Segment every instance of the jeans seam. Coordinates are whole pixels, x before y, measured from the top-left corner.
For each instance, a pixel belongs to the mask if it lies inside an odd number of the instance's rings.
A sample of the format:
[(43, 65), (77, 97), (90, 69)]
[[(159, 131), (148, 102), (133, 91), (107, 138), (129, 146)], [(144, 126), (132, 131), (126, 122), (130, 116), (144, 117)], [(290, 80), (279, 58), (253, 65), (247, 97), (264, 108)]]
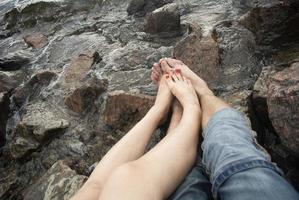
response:
[(253, 160), (252, 160), (245, 162), (239, 161), (230, 164), (225, 167), (224, 168), (221, 172), (217, 173), (214, 179), (213, 181), (212, 179), (212, 193), (214, 198), (217, 199), (217, 194), (220, 187), (229, 177), (239, 172), (254, 168), (260, 167), (264, 168), (268, 168), (273, 170), (278, 173), (278, 174), (283, 175), (283, 173), (275, 164), (268, 161), (257, 159)]

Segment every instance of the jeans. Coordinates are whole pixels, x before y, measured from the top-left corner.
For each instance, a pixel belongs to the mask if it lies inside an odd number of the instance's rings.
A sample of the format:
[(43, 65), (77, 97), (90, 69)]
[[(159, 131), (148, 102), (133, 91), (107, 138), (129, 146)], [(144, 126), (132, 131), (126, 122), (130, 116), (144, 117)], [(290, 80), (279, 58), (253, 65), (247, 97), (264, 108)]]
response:
[(249, 199), (260, 200), (299, 200), (299, 193), (282, 177), (283, 173), (275, 164), (271, 162), (270, 157), (267, 153), (256, 141), (254, 133), (249, 127), (245, 118), (242, 114), (231, 108), (226, 108), (215, 113), (208, 123), (203, 133), (204, 140), (201, 147), (203, 152), (202, 160), (198, 155), (197, 163), (187, 176), (183, 182), (172, 195), (169, 200), (205, 200), (209, 199), (234, 200), (245, 200)]

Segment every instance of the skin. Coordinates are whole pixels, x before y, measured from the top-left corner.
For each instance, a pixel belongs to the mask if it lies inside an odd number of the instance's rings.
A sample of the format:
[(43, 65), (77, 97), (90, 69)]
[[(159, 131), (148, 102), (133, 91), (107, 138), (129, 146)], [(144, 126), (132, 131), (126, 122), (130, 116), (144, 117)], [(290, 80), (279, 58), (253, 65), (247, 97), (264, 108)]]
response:
[(181, 61), (179, 60), (169, 58), (165, 58), (160, 60), (161, 70), (162, 68), (163, 73), (171, 73), (175, 71), (181, 72), (182, 75), (189, 79), (194, 87), (199, 99), (202, 110), (202, 127), (204, 128), (206, 127), (208, 122), (213, 115), (216, 112), (225, 108), (229, 108), (230, 106), (226, 103), (214, 95), (213, 93), (208, 87), (207, 83), (197, 75), (186, 65)]
[[(165, 82), (163, 78), (160, 81), (160, 89), (162, 85), (168, 86), (172, 93), (179, 101), (183, 108), (183, 115), (178, 125), (162, 140), (150, 151), (135, 161), (124, 164), (114, 171), (105, 186), (99, 199), (103, 200), (124, 199), (128, 199), (132, 200), (137, 199), (165, 199), (172, 193), (185, 177), (194, 164), (196, 157), (198, 141), (199, 136), (198, 132), (200, 128), (201, 111), (198, 99), (195, 91), (190, 81), (184, 77), (180, 73), (177, 73), (166, 76), (167, 80)], [(164, 106), (169, 103), (164, 97), (163, 102)], [(168, 177), (162, 180), (161, 177)]]
[[(208, 121), (213, 114), (218, 111), (229, 106), (225, 103), (213, 95), (213, 93), (208, 87), (206, 83), (195, 74), (185, 65), (181, 61), (167, 58), (161, 60), (153, 65), (151, 77), (159, 88), (156, 103), (142, 120), (123, 138), (115, 145), (101, 161), (85, 184), (72, 199), (114, 199), (163, 199), (170, 195), (182, 180), (193, 164), (196, 156), (196, 152), (198, 137), (198, 132), (200, 125), (199, 121), (201, 120), (204, 128)], [(149, 152), (143, 156), (146, 147), (154, 131), (160, 122), (165, 118), (170, 106), (170, 101), (173, 101), (172, 106), (173, 113), (167, 135), (158, 145)], [(192, 100), (196, 92), (204, 112), (201, 119), (199, 103), (184, 103)], [(168, 73), (172, 76), (166, 82), (166, 76), (162, 74)], [(172, 100), (170, 89), (172, 93), (177, 99)], [(170, 177), (166, 180), (161, 180), (161, 177)], [(194, 85), (194, 89), (185, 89)], [(163, 162), (163, 166), (158, 164)], [(188, 95), (185, 91), (189, 91)]]
[[(161, 68), (160, 69), (158, 78), (159, 80), (155, 82), (159, 88), (157, 98), (154, 106), (150, 110), (144, 118), (131, 130), (108, 152), (97, 166), (86, 182), (83, 186), (71, 200), (82, 199), (98, 199), (103, 188), (103, 187), (114, 170), (121, 165), (139, 158), (143, 155), (151, 137), (158, 124), (165, 119), (166, 115), (167, 116), (170, 105), (169, 105), (172, 99), (172, 95), (166, 84), (164, 84), (159, 87), (159, 83), (163, 76)], [(172, 115), (169, 128), (167, 132), (175, 128), (180, 120), (182, 115), (182, 108), (176, 100), (176, 103), (172, 105)]]

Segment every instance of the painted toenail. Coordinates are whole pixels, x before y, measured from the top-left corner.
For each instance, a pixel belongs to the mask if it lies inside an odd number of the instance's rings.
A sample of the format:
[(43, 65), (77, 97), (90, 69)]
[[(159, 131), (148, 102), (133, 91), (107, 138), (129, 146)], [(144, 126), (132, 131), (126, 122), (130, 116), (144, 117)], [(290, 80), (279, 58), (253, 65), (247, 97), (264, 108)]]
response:
[(175, 69), (176, 74), (177, 73), (181, 73), (181, 70), (179, 69)]
[(170, 76), (168, 75), (166, 75), (166, 79), (169, 79)]

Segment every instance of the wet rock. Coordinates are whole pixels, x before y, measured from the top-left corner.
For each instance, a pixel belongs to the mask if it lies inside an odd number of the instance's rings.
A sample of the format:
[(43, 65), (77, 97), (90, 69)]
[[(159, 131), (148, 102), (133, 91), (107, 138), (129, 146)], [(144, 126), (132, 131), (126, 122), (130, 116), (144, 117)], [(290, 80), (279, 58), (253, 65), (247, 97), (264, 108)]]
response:
[(13, 53), (9, 53), (5, 56), (1, 58), (0, 59), (0, 70), (5, 71), (13, 71), (18, 70), (23, 67), (27, 65), (29, 63), (32, 56), (31, 54), (25, 51), (21, 50)]
[(55, 109), (50, 107), (44, 103), (39, 102), (34, 104), (27, 106), (26, 110), (26, 114), (22, 117), (21, 121), (17, 126), (15, 132), (15, 136), (12, 142), (11, 141), (10, 149), (14, 158), (21, 158), (29, 153), (31, 153), (33, 149), (37, 149), (41, 145), (46, 143), (52, 139), (56, 136), (62, 134), (65, 130), (65, 129), (69, 127), (69, 122), (61, 117), (60, 112)]
[(95, 78), (91, 81), (90, 81), (76, 89), (70, 95), (65, 98), (65, 103), (69, 108), (75, 112), (80, 113), (81, 113), (91, 106), (101, 93), (102, 94), (107, 88), (108, 84), (107, 80), (99, 80)]
[(87, 74), (90, 70), (93, 64), (99, 62), (101, 59), (98, 53), (96, 52), (88, 52), (80, 54), (78, 57), (77, 57), (73, 59), (69, 67), (65, 70), (65, 74), (64, 79), (65, 83), (71, 83), (81, 81), (85, 78)]
[(175, 58), (181, 60), (192, 69), (195, 73), (201, 77), (209, 83), (212, 83), (217, 80), (220, 72), (219, 61), (219, 51), (217, 42), (210, 36), (202, 37), (201, 28), (196, 24), (189, 24), (189, 34), (184, 38), (176, 44), (173, 54)]
[(14, 91), (13, 98), (14, 103), (19, 107), (20, 107), (27, 101), (29, 101), (33, 99), (33, 98), (37, 98), (42, 89), (43, 88), (49, 85), (57, 76), (58, 75), (54, 72), (48, 71), (42, 71), (44, 72), (39, 72), (32, 77), (29, 81), (22, 86), (19, 87)]
[(38, 181), (25, 191), (24, 196), (24, 200), (34, 199), (38, 200), (49, 199), (61, 199), (66, 200), (71, 198), (83, 184), (87, 179), (87, 177), (78, 174), (70, 168), (67, 165), (64, 161), (59, 161), (52, 166)]
[(299, 64), (297, 61), (297, 63), (293, 63), (290, 67), (283, 70), (274, 74), (271, 78), (269, 86), (267, 104), (268, 102), (269, 116), (273, 125), (281, 140), (283, 145), (290, 150), (296, 155), (299, 156), (299, 126), (298, 124), (299, 118)]
[(175, 3), (171, 3), (173, 4), (168, 4), (162, 7), (155, 10), (147, 16), (147, 21), (146, 26), (145, 28), (147, 32), (151, 33), (172, 32), (176, 32), (180, 30), (180, 13), (178, 5)]
[(133, 94), (127, 93), (123, 91), (114, 91), (108, 93), (107, 101), (103, 113), (103, 119), (106, 124), (116, 129), (123, 130), (128, 130), (139, 120), (143, 117), (154, 103), (154, 97), (152, 96), (137, 94)]
[(47, 46), (48, 41), (47, 37), (45, 35), (38, 33), (40, 34), (28, 35), (24, 37), (24, 41), (30, 46), (37, 49), (44, 47), (46, 44)]

